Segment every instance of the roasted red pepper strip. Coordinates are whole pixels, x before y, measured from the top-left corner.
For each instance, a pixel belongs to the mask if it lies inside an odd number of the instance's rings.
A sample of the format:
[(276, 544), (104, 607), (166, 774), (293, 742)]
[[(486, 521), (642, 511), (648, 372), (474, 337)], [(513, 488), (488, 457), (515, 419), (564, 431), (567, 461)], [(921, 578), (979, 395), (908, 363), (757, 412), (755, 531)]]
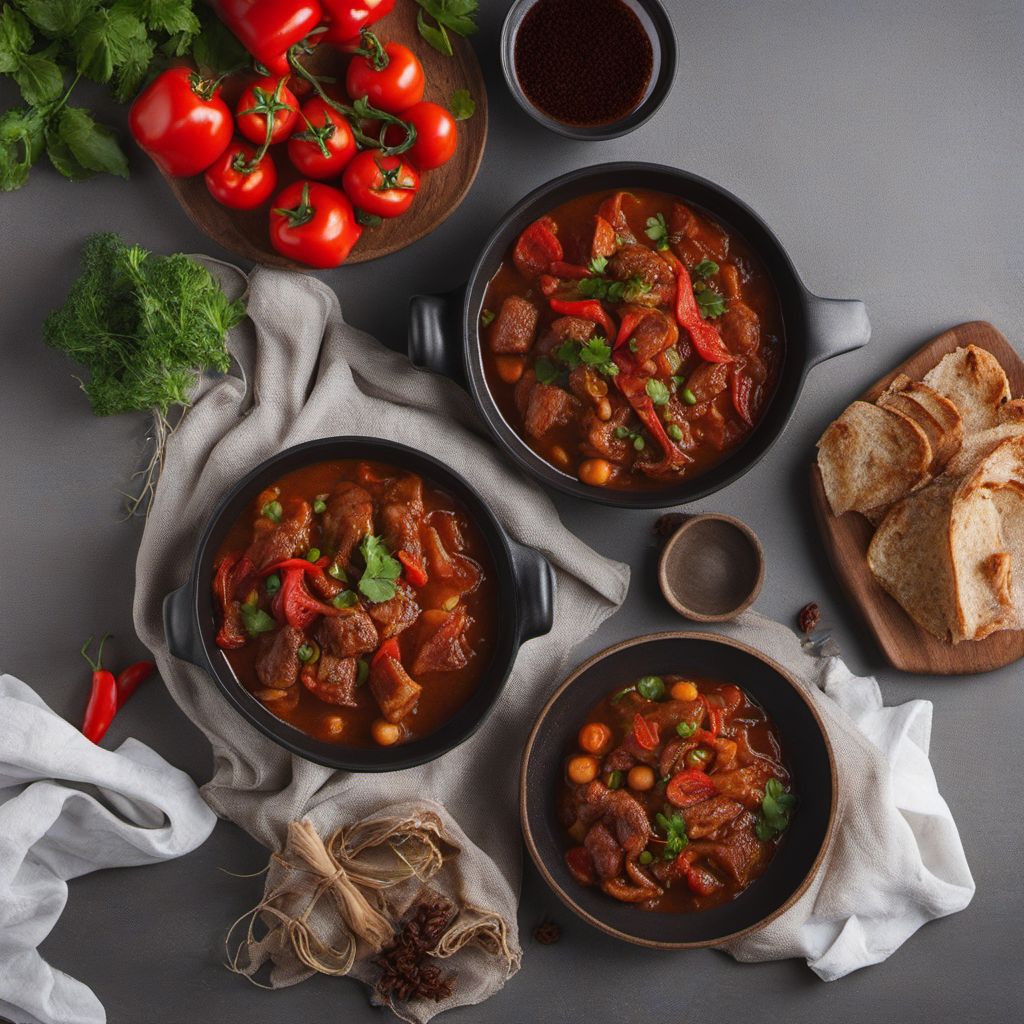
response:
[(306, 587), (304, 570), (299, 569), (284, 570), (281, 588), (272, 603), (272, 612), (278, 620), (282, 618), (291, 626), (297, 629), (303, 629), (310, 625), (318, 615), (330, 616), (339, 614), (339, 610), (330, 605), (325, 604), (313, 596)]
[(728, 363), (733, 361), (733, 357), (725, 346), (717, 329), (702, 318), (693, 290), (692, 281), (686, 267), (672, 252), (662, 252), (662, 256), (672, 267), (677, 279), (677, 288), (675, 310), (676, 319), (680, 326), (687, 331), (698, 354), (707, 361), (717, 363)]
[(646, 392), (646, 379), (637, 374), (634, 360), (629, 357), (627, 353), (619, 351), (613, 358), (621, 372), (612, 379), (621, 392), (627, 399), (644, 426), (661, 447), (665, 457), (665, 463), (668, 468), (680, 466), (691, 462), (692, 458), (680, 449), (668, 436), (664, 426), (656, 412), (651, 398)]
[(614, 324), (599, 302), (593, 299), (585, 300), (566, 300), (551, 298), (548, 303), (553, 311), (562, 315), (578, 317), (595, 322), (603, 327), (605, 334), (605, 338), (610, 339), (616, 336)]
[(299, 569), (306, 573), (315, 574), (324, 571), (330, 563), (330, 559), (326, 555), (312, 563), (306, 559), (298, 558), (287, 559), (268, 566), (259, 571), (259, 576), (264, 577), (275, 572)]
[(633, 736), (637, 744), (645, 750), (652, 750), (657, 747), (659, 739), (659, 728), (656, 722), (648, 722), (641, 714), (635, 714), (634, 721)]
[(414, 587), (420, 588), (426, 585), (428, 581), (428, 575), (421, 561), (405, 550), (398, 550), (397, 557), (404, 567), (406, 580)]
[(289, 69), (286, 55), (291, 46), (301, 41), (315, 29), (323, 18), (319, 0), (215, 0), (215, 9), (221, 19), (253, 56), (275, 74), (287, 74)]
[(621, 318), (618, 334), (615, 340), (614, 349), (616, 350), (626, 343), (647, 314), (635, 312), (628, 312)]
[(721, 710), (710, 703), (706, 696), (702, 694), (700, 698), (706, 709), (709, 722), (709, 730), (713, 737), (717, 737), (721, 730)]
[(401, 654), (399, 644), (397, 638), (393, 637), (385, 641), (376, 652), (371, 660), (371, 668), (383, 659), (388, 658), (401, 662)]
[(536, 277), (549, 271), (551, 264), (562, 261), (564, 257), (563, 247), (556, 234), (557, 224), (550, 216), (545, 216), (532, 223), (522, 232), (513, 250), (513, 261), (521, 273), (528, 278)]
[(128, 666), (119, 673), (116, 679), (117, 701), (117, 709), (120, 710), (141, 684), (152, 674), (156, 667), (153, 661), (143, 660)]
[(586, 267), (568, 263), (561, 261), (556, 261), (551, 264), (549, 270), (550, 274), (562, 279), (577, 280), (581, 280), (593, 276), (591, 271)]
[(753, 413), (751, 407), (751, 403), (753, 395), (753, 381), (749, 376), (737, 367), (734, 367), (730, 375), (730, 393), (733, 406), (740, 418), (749, 426), (754, 426)]
[(692, 866), (687, 851), (683, 851), (672, 864), (672, 873), (684, 878), (690, 890), (697, 895), (709, 895), (722, 885), (707, 869)]
[(102, 667), (102, 652), (105, 641), (110, 635), (105, 633), (101, 638), (95, 661), (89, 657), (87, 651), (92, 641), (91, 636), (81, 648), (81, 653), (92, 669), (92, 687), (83, 722), (82, 731), (86, 738), (98, 744), (108, 729), (117, 712), (118, 700), (116, 681), (112, 672)]

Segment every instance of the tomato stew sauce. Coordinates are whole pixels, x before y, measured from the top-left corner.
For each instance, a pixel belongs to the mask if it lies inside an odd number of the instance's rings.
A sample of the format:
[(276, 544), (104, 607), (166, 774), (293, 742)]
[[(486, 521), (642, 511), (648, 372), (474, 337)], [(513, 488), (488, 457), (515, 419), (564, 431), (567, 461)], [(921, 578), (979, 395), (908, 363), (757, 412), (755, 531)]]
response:
[(588, 484), (625, 490), (651, 490), (691, 479), (713, 467), (743, 443), (759, 421), (775, 388), (784, 343), (781, 310), (768, 270), (745, 240), (710, 215), (663, 193), (638, 190), (587, 195), (562, 205), (526, 228), (488, 286), (479, 330), (488, 387), (506, 419), (544, 460)]
[(215, 556), (214, 594), (219, 644), (239, 681), (276, 716), (317, 739), (355, 747), (401, 743), (430, 734), (451, 718), (471, 697), (488, 666), (496, 632), (497, 596), (487, 543), (459, 502), (413, 473), (382, 463), (345, 460), (320, 463), (290, 473), (260, 494), (232, 528)]
[(738, 686), (703, 678), (648, 676), (604, 698), (588, 716), (567, 756), (559, 803), (561, 819), (572, 845), (565, 854), (567, 866), (578, 884), (600, 887), (608, 896), (650, 911), (691, 912), (706, 910), (735, 898), (762, 874), (773, 857), (796, 803), (777, 733), (766, 713)]

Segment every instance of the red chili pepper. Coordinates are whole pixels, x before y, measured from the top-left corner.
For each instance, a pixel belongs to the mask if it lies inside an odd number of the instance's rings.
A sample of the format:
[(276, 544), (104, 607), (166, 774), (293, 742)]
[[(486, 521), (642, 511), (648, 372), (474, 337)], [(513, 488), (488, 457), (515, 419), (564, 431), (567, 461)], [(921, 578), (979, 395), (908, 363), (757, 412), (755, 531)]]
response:
[(420, 588), (426, 585), (428, 581), (428, 575), (421, 561), (405, 550), (398, 550), (397, 557), (404, 567), (406, 580), (414, 587)]
[(661, 447), (665, 455), (664, 463), (667, 468), (677, 467), (693, 461), (691, 457), (681, 450), (669, 437), (661, 420), (656, 413), (652, 400), (646, 392), (646, 379), (637, 374), (635, 362), (627, 353), (620, 352), (613, 358), (621, 372), (613, 378), (618, 389), (627, 399), (644, 426)]
[(666, 786), (665, 797), (673, 806), (680, 808), (691, 806), (717, 794), (717, 788), (713, 780), (705, 772), (695, 769), (684, 769), (674, 775)]
[(582, 266), (568, 263), (561, 261), (555, 261), (550, 266), (549, 270), (551, 274), (559, 278), (573, 280), (581, 280), (593, 276), (589, 268)]
[(730, 391), (733, 407), (744, 422), (750, 426), (754, 425), (751, 403), (753, 395), (753, 382), (751, 378), (735, 366), (730, 373)]
[(616, 350), (623, 346), (633, 334), (639, 324), (648, 315), (645, 313), (631, 312), (627, 312), (622, 318), (617, 336), (614, 345), (614, 349)]
[(323, 18), (319, 0), (216, 0), (215, 8), (221, 19), (254, 57), (274, 74), (286, 74), (289, 70), (286, 55), (291, 46), (301, 41), (315, 29)]
[(308, 559), (296, 558), (286, 559), (266, 567), (259, 572), (259, 576), (264, 577), (278, 571), (299, 570), (312, 575), (320, 574), (330, 564), (330, 560), (327, 556), (323, 556), (312, 563)]
[(601, 325), (604, 329), (606, 338), (610, 339), (617, 335), (612, 321), (601, 305), (599, 301), (593, 299), (585, 300), (566, 300), (551, 298), (549, 302), (550, 307), (554, 312), (570, 316), (575, 316), (592, 321)]
[(144, 660), (132, 664), (121, 671), (116, 677), (117, 701), (117, 710), (121, 709), (142, 683), (152, 674), (156, 667), (154, 661)]
[(711, 704), (706, 696), (701, 693), (700, 698), (705, 707), (709, 721), (710, 731), (713, 738), (717, 737), (721, 730), (722, 719), (721, 716), (721, 709)]
[(100, 640), (96, 660), (91, 659), (87, 652), (93, 638), (89, 638), (81, 648), (81, 653), (92, 669), (92, 687), (82, 726), (82, 731), (86, 738), (98, 744), (108, 729), (118, 709), (118, 695), (116, 681), (112, 672), (102, 667), (102, 652), (105, 641), (110, 635), (105, 633)]
[(401, 654), (399, 644), (397, 638), (393, 637), (385, 641), (376, 652), (371, 660), (371, 668), (384, 659), (389, 658), (396, 661), (401, 661)]
[(282, 617), (292, 628), (303, 629), (307, 627), (320, 615), (332, 616), (339, 614), (339, 609), (321, 602), (310, 593), (305, 584), (305, 570), (301, 569), (284, 570), (281, 588), (274, 598), (271, 606), (273, 614), (279, 621)]
[(678, 324), (687, 331), (698, 354), (707, 361), (717, 363), (728, 363), (733, 361), (733, 357), (725, 346), (717, 329), (706, 321), (701, 316), (693, 290), (692, 281), (688, 271), (681, 261), (670, 252), (660, 254), (670, 263), (677, 278), (677, 287), (675, 312)]
[(645, 750), (654, 750), (659, 742), (659, 728), (656, 722), (648, 722), (641, 714), (635, 714), (633, 735), (637, 744)]

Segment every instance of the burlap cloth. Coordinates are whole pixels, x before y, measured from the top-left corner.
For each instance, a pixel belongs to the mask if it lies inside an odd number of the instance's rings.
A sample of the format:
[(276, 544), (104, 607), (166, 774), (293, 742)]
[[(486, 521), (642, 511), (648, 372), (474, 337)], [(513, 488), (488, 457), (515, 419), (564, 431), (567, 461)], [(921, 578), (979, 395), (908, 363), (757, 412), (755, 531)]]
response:
[[(235, 822), (272, 851), (283, 849), (289, 823), (307, 818), (323, 837), (400, 803), (402, 815), (435, 816), (449, 860), (430, 883), (466, 907), (493, 915), (503, 923), (503, 949), (488, 945), (496, 930), (461, 948), (445, 962), (458, 976), (452, 996), (438, 1003), (421, 1001), (402, 1010), (408, 1019), (425, 1020), (440, 1010), (481, 1001), (497, 990), (518, 966), (520, 953), (516, 921), (521, 852), (517, 817), (517, 768), (526, 731), (543, 695), (564, 671), (573, 647), (618, 607), (628, 590), (629, 568), (597, 555), (562, 526), (552, 503), (540, 489), (515, 473), (486, 439), (469, 397), (450, 381), (413, 369), (405, 358), (345, 323), (335, 294), (316, 278), (260, 268), (247, 279), (249, 321), (233, 331), (229, 344), (241, 373), (203, 382), (201, 392), (169, 441), (164, 468), (138, 554), (134, 618), (138, 635), (152, 651), (174, 700), (213, 744), (214, 775), (201, 791), (218, 814)], [(442, 460), (473, 483), (512, 537), (545, 553), (555, 569), (558, 583), (554, 630), (522, 647), (511, 679), (483, 728), (456, 751), (426, 766), (395, 773), (359, 775), (335, 772), (289, 754), (234, 713), (203, 671), (169, 656), (164, 638), (160, 608), (165, 595), (185, 582), (199, 533), (225, 492), (246, 472), (281, 449), (311, 439), (344, 434), (375, 435), (417, 447)], [(247, 285), (239, 270), (211, 266), (230, 294), (240, 293)], [(277, 968), (271, 984), (288, 984), (307, 976), (293, 964)], [(357, 976), (372, 976), (364, 948)]]

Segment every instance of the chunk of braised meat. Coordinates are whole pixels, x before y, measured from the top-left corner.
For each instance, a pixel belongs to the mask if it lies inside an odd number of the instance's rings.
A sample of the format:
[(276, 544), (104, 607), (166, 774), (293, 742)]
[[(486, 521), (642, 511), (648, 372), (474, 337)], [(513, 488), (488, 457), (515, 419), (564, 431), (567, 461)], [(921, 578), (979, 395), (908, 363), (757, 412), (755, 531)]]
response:
[(743, 811), (728, 827), (720, 839), (697, 839), (688, 847), (696, 858), (705, 858), (714, 869), (731, 878), (743, 888), (761, 872), (767, 858), (767, 846), (757, 838), (755, 831), (756, 817), (748, 811)]
[(396, 723), (412, 712), (419, 700), (422, 688), (416, 681), (412, 679), (398, 660), (386, 656), (380, 658), (372, 665), (370, 675), (370, 688), (384, 718), (391, 723)]
[(368, 607), (368, 613), (378, 628), (379, 640), (386, 640), (401, 633), (416, 621), (420, 613), (420, 607), (416, 600), (414, 592), (404, 581), (397, 581), (395, 597), (382, 603), (372, 604)]
[(338, 484), (326, 500), (327, 507), (321, 518), (321, 541), (325, 550), (340, 567), (348, 564), (355, 549), (365, 536), (374, 533), (374, 508), (371, 496), (365, 489), (356, 483), (345, 481)]
[(534, 342), (539, 318), (539, 310), (535, 305), (522, 297), (513, 295), (505, 298), (490, 332), (489, 341), (492, 351), (499, 354), (526, 353)]
[(552, 321), (542, 332), (537, 345), (537, 351), (544, 355), (549, 355), (567, 341), (571, 341), (581, 344), (587, 342), (596, 332), (596, 322), (577, 316), (563, 316)]
[(339, 658), (352, 658), (376, 650), (379, 643), (378, 633), (373, 621), (366, 611), (361, 608), (342, 609), (338, 615), (323, 617), (317, 627), (317, 639), (324, 651)]
[(592, 367), (581, 364), (570, 371), (568, 381), (570, 391), (583, 402), (593, 405), (596, 411), (605, 406), (610, 410), (610, 405), (606, 400), (608, 393), (608, 385), (605, 379)]
[(636, 238), (630, 228), (623, 207), (624, 203), (633, 200), (629, 193), (620, 191), (615, 193), (603, 202), (599, 209), (599, 215), (611, 225), (622, 244), (631, 244), (636, 242)]
[(514, 389), (513, 394), (514, 401), (518, 412), (520, 416), (525, 416), (533, 388), (536, 383), (536, 375), (533, 369), (526, 369)]
[(466, 633), (473, 621), (464, 606), (460, 605), (440, 619), (436, 626), (430, 626), (430, 631), (421, 644), (412, 665), (412, 672), (417, 676), (430, 672), (447, 672), (465, 668), (473, 653), (467, 638)]
[(417, 559), (421, 557), (422, 550), (418, 526), (424, 515), (423, 486), (421, 478), (414, 475), (406, 475), (388, 480), (384, 485), (380, 510), (380, 519), (386, 542), (392, 551), (404, 550)]
[(238, 555), (227, 555), (218, 562), (215, 568), (213, 583), (214, 598), (221, 616), (221, 625), (216, 636), (216, 644), (223, 649), (235, 649), (245, 646), (248, 640), (241, 613), (241, 605), (234, 595), (240, 581), (239, 576), (247, 574), (251, 565)]
[(582, 447), (585, 454), (602, 457), (619, 465), (625, 464), (628, 460), (631, 450), (629, 441), (616, 435), (616, 431), (624, 426), (630, 415), (630, 407), (621, 405), (613, 409), (612, 417), (605, 422), (594, 412), (588, 412), (583, 418), (583, 428), (585, 435), (585, 441)]
[(663, 891), (637, 864), (634, 860), (627, 860), (625, 864), (625, 871), (629, 881), (617, 878), (603, 880), (601, 888), (605, 893), (620, 901), (634, 904), (647, 902), (662, 895)]
[(612, 257), (619, 247), (615, 228), (606, 218), (598, 214), (593, 217), (593, 228), (589, 250), (590, 259)]
[(257, 573), (268, 565), (305, 553), (309, 550), (312, 519), (312, 511), (309, 503), (301, 499), (289, 499), (284, 502), (280, 522), (275, 522), (263, 514), (258, 516), (253, 525), (253, 539), (245, 555)]
[(424, 546), (430, 578), (445, 583), (445, 597), (459, 596), (476, 590), (483, 578), (483, 570), (476, 561), (456, 550), (450, 550), (434, 527), (428, 526), (422, 532)]
[(739, 300), (730, 301), (726, 312), (715, 322), (725, 345), (733, 355), (748, 356), (757, 351), (761, 341), (761, 331), (759, 317), (747, 304)]
[(322, 598), (325, 602), (329, 602), (340, 593), (347, 588), (347, 584), (322, 571), (307, 574), (305, 578), (310, 591), (316, 596)]
[(720, 451), (724, 448), (727, 437), (727, 425), (723, 413), (714, 405), (704, 405), (704, 410), (700, 416), (697, 428), (699, 432), (699, 438), (705, 441), (713, 447)]
[(719, 793), (738, 801), (750, 810), (755, 810), (759, 807), (767, 781), (778, 774), (777, 769), (767, 761), (758, 760), (742, 768), (714, 772), (714, 780)]
[(600, 879), (614, 878), (622, 874), (624, 863), (624, 854), (621, 846), (606, 825), (599, 821), (587, 831), (583, 844), (590, 855), (596, 873)]
[(305, 642), (305, 636), (301, 630), (286, 625), (273, 632), (265, 634), (261, 637), (257, 653), (255, 666), (256, 674), (262, 686), (273, 689), (288, 689), (295, 684), (299, 674), (300, 664), (297, 651)]
[(744, 810), (743, 805), (729, 797), (720, 794), (686, 808), (681, 812), (685, 818), (688, 837), (692, 840), (708, 837), (737, 818)]
[(577, 811), (579, 819), (584, 825), (591, 825), (601, 820), (611, 831), (629, 859), (635, 859), (647, 846), (652, 834), (651, 826), (645, 810), (635, 798), (624, 790), (611, 790), (599, 781), (595, 780), (587, 785), (580, 795), (580, 800)]
[(723, 228), (709, 219), (698, 215), (685, 204), (677, 202), (672, 205), (668, 220), (671, 246), (676, 253), (691, 269), (704, 258), (710, 258), (721, 264), (728, 256), (728, 236)]
[(356, 690), (357, 666), (355, 658), (349, 657), (341, 658), (325, 653), (315, 663), (304, 666), (301, 672), (301, 682), (312, 694), (325, 703), (347, 707), (357, 706)]
[(676, 279), (672, 267), (653, 250), (640, 243), (622, 246), (610, 260), (607, 267), (607, 273), (617, 280), (626, 281), (637, 277), (651, 288), (643, 295), (635, 298), (635, 302), (642, 305), (659, 306), (668, 305), (673, 302), (676, 289)]
[(524, 420), (527, 435), (536, 440), (543, 438), (552, 429), (569, 423), (579, 411), (579, 402), (568, 392), (558, 386), (535, 383), (529, 394)]
[(729, 378), (729, 364), (704, 362), (698, 365), (686, 378), (686, 386), (693, 394), (697, 404), (683, 408), (682, 413), (688, 418), (696, 418), (706, 413), (706, 405), (727, 389)]
[(675, 345), (679, 336), (679, 329), (674, 319), (660, 310), (651, 310), (629, 306), (622, 311), (624, 316), (631, 312), (643, 315), (643, 319), (636, 326), (631, 336), (630, 348), (634, 352), (636, 361), (641, 364), (654, 359), (658, 354)]
[(447, 551), (452, 552), (460, 552), (464, 549), (466, 544), (462, 525), (457, 513), (446, 510), (433, 510), (426, 518), (426, 525), (436, 530)]

